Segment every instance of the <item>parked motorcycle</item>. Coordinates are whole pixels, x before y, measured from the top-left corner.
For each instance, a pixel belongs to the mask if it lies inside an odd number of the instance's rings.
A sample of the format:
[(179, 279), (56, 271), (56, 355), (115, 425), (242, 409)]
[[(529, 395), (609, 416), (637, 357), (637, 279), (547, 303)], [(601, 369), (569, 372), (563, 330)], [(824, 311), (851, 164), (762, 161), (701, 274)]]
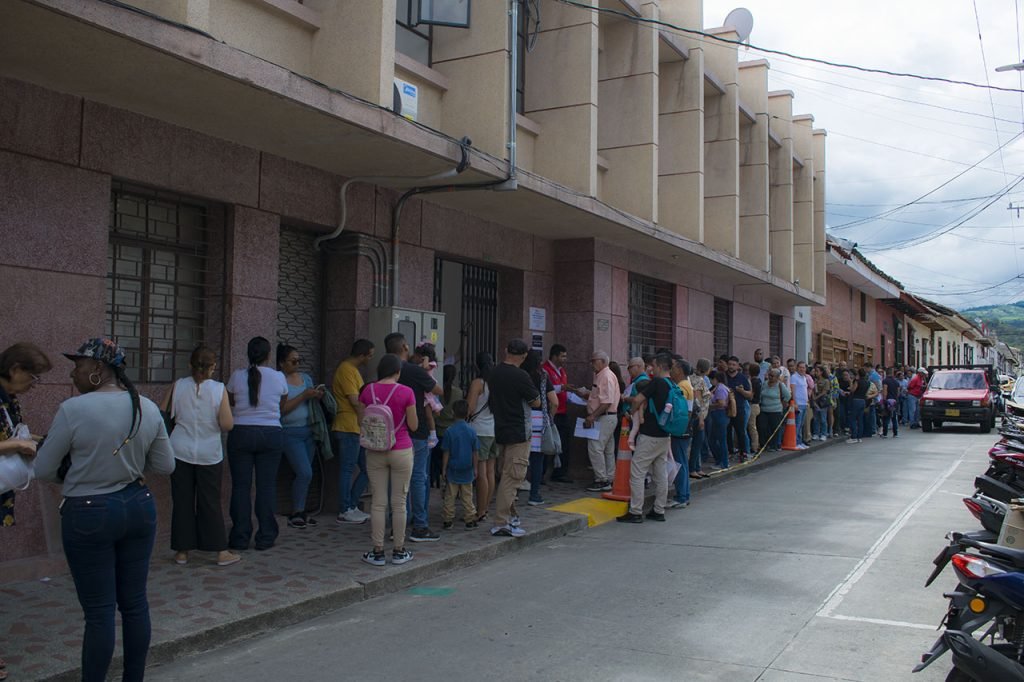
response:
[[(940, 627), (946, 630), (923, 657), (913, 672), (924, 670), (947, 651), (952, 651), (953, 669), (946, 678), (947, 682), (1024, 682), (1024, 572), (1024, 551), (1012, 549), (967, 537), (971, 534), (950, 533), (950, 544), (935, 560), (936, 568), (929, 580), (930, 584), (948, 561), (952, 563), (959, 582), (954, 591), (943, 595), (951, 601)], [(973, 633), (983, 630), (979, 638)], [(949, 555), (952, 548), (960, 549)]]

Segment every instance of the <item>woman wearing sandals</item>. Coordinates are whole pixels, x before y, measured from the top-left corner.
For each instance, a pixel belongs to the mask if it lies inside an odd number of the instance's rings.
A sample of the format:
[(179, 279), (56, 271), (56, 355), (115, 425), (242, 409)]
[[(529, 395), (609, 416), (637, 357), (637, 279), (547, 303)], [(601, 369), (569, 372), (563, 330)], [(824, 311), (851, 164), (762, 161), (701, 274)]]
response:
[(413, 466), (413, 444), (409, 432), (418, 429), (415, 395), (411, 388), (397, 383), (402, 369), (402, 361), (396, 354), (385, 354), (378, 363), (378, 381), (365, 385), (358, 398), (367, 408), (362, 419), (361, 430), (373, 420), (379, 419), (378, 414), (370, 414), (371, 406), (375, 413), (382, 406), (391, 412), (394, 440), (391, 450), (375, 450), (367, 447), (366, 455), (368, 474), (372, 487), (371, 514), (371, 528), (372, 550), (362, 554), (363, 561), (375, 566), (385, 566), (386, 558), (383, 545), (384, 541), (389, 490), (394, 543), (391, 562), (397, 566), (411, 561), (414, 557), (404, 546), (407, 517), (406, 503)]
[(281, 424), (284, 436), (284, 453), (295, 475), (292, 486), (292, 511), (288, 519), (288, 526), (296, 528), (316, 527), (318, 521), (306, 513), (307, 495), (313, 472), (312, 465), (316, 450), (312, 431), (309, 401), (323, 399), (325, 391), (323, 386), (315, 387), (309, 375), (299, 371), (301, 361), (297, 348), (281, 343), (277, 348), (277, 368), (284, 373), (287, 383), (288, 397), (282, 408)]
[(190, 550), (217, 552), (216, 564), (223, 567), (236, 563), (242, 558), (228, 550), (221, 501), (221, 486), (223, 467), (223, 450), (221, 434), (231, 430), (234, 422), (224, 384), (211, 379), (217, 365), (215, 352), (204, 346), (199, 346), (192, 353), (190, 359), (191, 375), (177, 380), (162, 402), (161, 409), (174, 419), (174, 427), (170, 435), (170, 442), (175, 454), (176, 466), (171, 478), (172, 513), (171, 522), (171, 547), (175, 552), (174, 561), (180, 565), (188, 564)]

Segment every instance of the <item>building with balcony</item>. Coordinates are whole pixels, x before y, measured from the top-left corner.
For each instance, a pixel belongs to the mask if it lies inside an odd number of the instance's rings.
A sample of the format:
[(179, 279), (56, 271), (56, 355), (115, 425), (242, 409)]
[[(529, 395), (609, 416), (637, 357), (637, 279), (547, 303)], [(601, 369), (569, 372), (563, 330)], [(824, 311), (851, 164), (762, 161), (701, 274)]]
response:
[[(748, 359), (757, 346), (785, 356), (794, 354), (794, 306), (824, 305), (828, 278), (824, 232), (825, 132), (794, 108), (794, 92), (768, 90), (768, 61), (739, 62), (735, 45), (631, 20), (642, 16), (697, 29), (705, 27), (701, 0), (593, 0), (627, 17), (540, 0), (541, 22), (527, 15), (510, 31), (508, 0), (476, 0), (466, 28), (416, 23), (411, 0), (6, 0), (0, 8), (0, 181), (4, 189), (0, 216), (5, 242), (0, 268), (15, 296), (5, 319), (5, 341), (34, 340), (56, 358), (57, 366), (25, 400), (29, 422), (42, 433), (58, 403), (73, 394), (58, 353), (97, 333), (113, 334), (128, 350), (133, 374), (148, 395), (160, 396), (200, 341), (218, 350), (222, 372), (242, 365), (246, 340), (257, 334), (298, 345), (312, 375), (324, 380), (355, 339), (369, 333), (370, 309), (388, 306), (444, 312), (447, 334), (439, 339), (467, 381), (475, 352), (499, 354), (505, 339), (519, 335), (544, 348), (557, 341), (569, 346), (573, 382), (588, 381), (588, 354), (599, 347), (619, 360), (660, 347), (671, 347), (692, 359), (730, 351)], [(4, 531), (0, 561), (53, 562), (60, 548), (53, 489), (37, 486), (19, 497), (19, 526)], [(331, 508), (333, 474), (328, 467), (323, 498)], [(734, 28), (706, 29), (711, 36), (736, 39)], [(509, 161), (513, 130), (516, 154), (514, 183)]]

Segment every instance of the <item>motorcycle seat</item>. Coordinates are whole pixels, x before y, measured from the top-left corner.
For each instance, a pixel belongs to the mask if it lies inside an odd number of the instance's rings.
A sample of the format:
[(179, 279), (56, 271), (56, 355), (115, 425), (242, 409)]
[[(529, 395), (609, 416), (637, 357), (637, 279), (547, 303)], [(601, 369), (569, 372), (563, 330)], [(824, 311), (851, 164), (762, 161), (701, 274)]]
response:
[(1009, 562), (1016, 568), (1024, 568), (1024, 549), (1018, 549), (1010, 548), (1000, 545), (984, 542), (971, 543), (984, 554)]

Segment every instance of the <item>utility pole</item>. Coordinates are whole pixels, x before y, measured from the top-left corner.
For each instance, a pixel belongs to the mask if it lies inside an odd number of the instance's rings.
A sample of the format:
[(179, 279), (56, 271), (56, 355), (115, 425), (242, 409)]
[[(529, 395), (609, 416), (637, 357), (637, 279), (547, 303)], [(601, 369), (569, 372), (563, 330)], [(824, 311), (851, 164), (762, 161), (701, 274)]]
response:
[(1021, 217), (1021, 211), (1024, 210), (1024, 204), (1015, 204), (1011, 201), (1008, 206), (1008, 210), (1015, 211), (1018, 219)]

